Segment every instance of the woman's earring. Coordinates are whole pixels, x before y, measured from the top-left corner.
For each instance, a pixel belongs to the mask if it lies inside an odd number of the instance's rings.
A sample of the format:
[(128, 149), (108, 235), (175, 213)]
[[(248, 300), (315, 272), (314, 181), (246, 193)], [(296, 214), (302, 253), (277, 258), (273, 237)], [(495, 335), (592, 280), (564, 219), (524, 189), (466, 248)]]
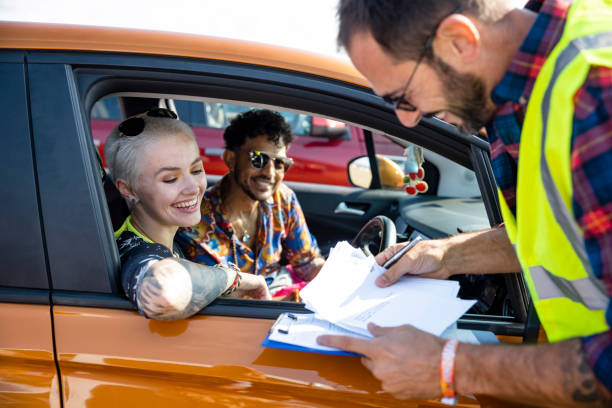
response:
[(131, 201), (132, 204), (135, 204), (136, 203), (136, 199), (134, 198), (132, 198)]

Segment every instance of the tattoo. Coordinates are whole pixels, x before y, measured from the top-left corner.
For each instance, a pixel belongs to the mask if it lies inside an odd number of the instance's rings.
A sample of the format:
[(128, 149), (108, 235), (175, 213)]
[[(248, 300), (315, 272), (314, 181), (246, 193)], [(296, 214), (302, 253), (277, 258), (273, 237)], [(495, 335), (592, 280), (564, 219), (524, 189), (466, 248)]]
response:
[(573, 401), (580, 403), (595, 403), (599, 399), (597, 383), (593, 373), (584, 354), (581, 344), (578, 344), (577, 351), (577, 357), (579, 360), (579, 364), (577, 368), (578, 373), (575, 374), (579, 378), (580, 384), (571, 393)]
[[(154, 263), (147, 269), (138, 289), (137, 302), (140, 309), (147, 317), (162, 320), (176, 320), (186, 318), (196, 313), (214, 300), (224, 291), (227, 284), (227, 272), (223, 269), (201, 265), (180, 259), (168, 259)], [(165, 282), (174, 281), (172, 285), (168, 285), (165, 291)], [(182, 288), (180, 284), (182, 280), (185, 284)]]
[(180, 318), (188, 317), (196, 313), (206, 306), (218, 297), (225, 291), (227, 284), (227, 273), (225, 269), (203, 265), (180, 259), (178, 261), (187, 271), (190, 274), (192, 283), (192, 295), (191, 300)]

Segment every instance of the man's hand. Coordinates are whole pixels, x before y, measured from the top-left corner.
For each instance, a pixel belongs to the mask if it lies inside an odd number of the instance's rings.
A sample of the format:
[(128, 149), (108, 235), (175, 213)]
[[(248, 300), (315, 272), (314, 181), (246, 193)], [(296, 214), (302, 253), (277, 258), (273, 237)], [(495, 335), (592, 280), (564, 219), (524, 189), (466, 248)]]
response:
[(368, 340), (346, 336), (319, 336), (317, 340), (320, 344), (358, 353), (363, 355), (362, 362), (381, 383), (383, 390), (400, 399), (417, 398), (436, 398), (441, 396), (440, 379), (440, 357), (444, 340), (419, 330), (409, 325), (390, 328), (384, 328), (370, 323), (368, 328), (375, 338)]
[[(377, 278), (376, 282), (378, 286), (385, 287), (390, 285), (397, 281), (400, 277), (407, 274), (416, 275), (423, 277), (439, 279), (447, 279), (450, 275), (450, 271), (443, 266), (442, 260), (448, 244), (448, 240), (426, 240), (419, 243), (405, 254), (393, 265), (384, 273)], [(408, 243), (400, 243), (392, 246), (380, 253), (375, 258), (378, 264), (382, 265), (397, 252)]]
[(236, 297), (240, 298), (246, 296), (255, 299), (268, 300), (272, 299), (264, 278), (261, 276), (248, 273), (241, 273), (241, 279), (239, 287), (228, 297)]

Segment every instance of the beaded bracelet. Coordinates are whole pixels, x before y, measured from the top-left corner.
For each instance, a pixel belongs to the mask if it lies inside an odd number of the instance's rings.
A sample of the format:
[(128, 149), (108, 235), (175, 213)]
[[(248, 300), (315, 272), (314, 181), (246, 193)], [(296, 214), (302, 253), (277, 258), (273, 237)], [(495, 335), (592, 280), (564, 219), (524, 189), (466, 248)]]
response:
[(236, 274), (233, 282), (230, 286), (226, 291), (222, 293), (222, 296), (227, 296), (233, 293), (240, 286), (241, 278), (240, 271), (236, 265), (230, 262), (227, 266), (228, 266), (233, 270), (237, 273)]
[(442, 350), (440, 364), (440, 381), (443, 398), (441, 400), (442, 403), (448, 405), (455, 405), (457, 402), (457, 398), (454, 379), (454, 369), (456, 352), (458, 344), (458, 340), (450, 339), (445, 342)]

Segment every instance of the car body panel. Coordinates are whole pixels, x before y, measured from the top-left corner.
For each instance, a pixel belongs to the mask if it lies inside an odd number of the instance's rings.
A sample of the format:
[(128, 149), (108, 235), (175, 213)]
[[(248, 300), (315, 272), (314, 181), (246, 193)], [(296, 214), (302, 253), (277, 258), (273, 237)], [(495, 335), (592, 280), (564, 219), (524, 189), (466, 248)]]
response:
[(351, 64), (344, 60), (292, 49), (244, 41), (177, 33), (153, 31), (57, 24), (0, 22), (0, 48), (15, 49), (34, 49), (100, 51), (121, 52), (201, 58), (261, 65), (307, 73), (341, 80), (360, 85), (367, 86), (366, 81)]
[(53, 354), (53, 340), (50, 317), (50, 307), (43, 305), (31, 305), (11, 303), (0, 303), (0, 407), (60, 407), (59, 382)]
[[(62, 375), (65, 407), (100, 406), (119, 400), (124, 405), (189, 407), (195, 404), (230, 406), (311, 406), (383, 406), (391, 407), (428, 406), (427, 401), (399, 401), (382, 392), (379, 382), (365, 369), (358, 357), (336, 356), (268, 348), (260, 346), (274, 320), (234, 318), (216, 316), (198, 316), (182, 321), (157, 321), (145, 319), (136, 312), (104, 309), (55, 306), (54, 311), (58, 359)], [(475, 404), (476, 400), (465, 398), (466, 407)]]

